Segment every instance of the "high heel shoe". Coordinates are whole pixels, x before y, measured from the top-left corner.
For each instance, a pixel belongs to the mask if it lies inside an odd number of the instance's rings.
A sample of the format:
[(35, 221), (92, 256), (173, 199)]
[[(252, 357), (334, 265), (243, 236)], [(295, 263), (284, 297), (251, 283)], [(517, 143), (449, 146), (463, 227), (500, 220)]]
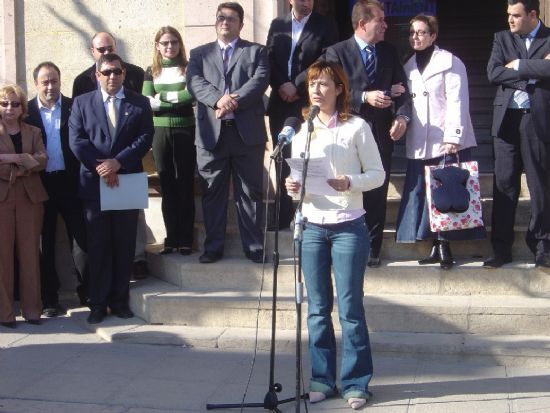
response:
[(450, 243), (447, 241), (439, 241), (439, 249), (440, 263), (440, 267), (445, 270), (451, 269), (453, 267), (454, 263), (450, 247)]
[(419, 265), (433, 264), (436, 263), (440, 262), (440, 256), (439, 247), (440, 243), (439, 240), (434, 240), (433, 243), (429, 256), (423, 259), (419, 260), (418, 261)]

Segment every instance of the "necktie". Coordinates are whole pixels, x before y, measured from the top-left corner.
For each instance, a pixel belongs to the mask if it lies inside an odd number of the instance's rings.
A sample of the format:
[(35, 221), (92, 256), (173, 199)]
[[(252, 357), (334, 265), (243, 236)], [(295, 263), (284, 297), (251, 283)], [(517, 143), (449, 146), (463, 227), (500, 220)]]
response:
[(112, 139), (115, 135), (117, 124), (117, 111), (116, 102), (117, 98), (114, 96), (109, 96), (108, 101), (108, 117), (109, 131)]
[(365, 63), (365, 67), (369, 81), (370, 84), (374, 83), (376, 73), (375, 70), (375, 49), (372, 45), (367, 45), (364, 49), (366, 56)]
[(232, 49), (231, 45), (229, 45), (223, 49), (223, 62), (224, 74), (228, 73), (227, 72), (229, 62), (231, 53), (231, 49)]

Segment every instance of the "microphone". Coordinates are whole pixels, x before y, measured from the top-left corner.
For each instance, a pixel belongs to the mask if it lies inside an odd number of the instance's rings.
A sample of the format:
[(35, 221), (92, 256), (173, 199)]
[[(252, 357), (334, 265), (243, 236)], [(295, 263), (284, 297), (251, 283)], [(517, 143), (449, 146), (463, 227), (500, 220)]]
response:
[(286, 145), (290, 144), (295, 134), (299, 133), (301, 126), (301, 122), (298, 118), (294, 117), (290, 117), (285, 120), (284, 126), (278, 136), (278, 142), (271, 156), (270, 155), (271, 159), (275, 159)]
[(320, 107), (317, 105), (312, 105), (310, 108), (309, 116), (308, 117), (308, 122), (310, 122), (318, 115), (320, 111)]

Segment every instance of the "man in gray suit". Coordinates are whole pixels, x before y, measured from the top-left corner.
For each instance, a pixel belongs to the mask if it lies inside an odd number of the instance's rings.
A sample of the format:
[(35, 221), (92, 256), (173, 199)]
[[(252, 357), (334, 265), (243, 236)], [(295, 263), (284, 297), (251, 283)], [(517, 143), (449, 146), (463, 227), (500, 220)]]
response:
[(244, 9), (236, 2), (225, 2), (218, 5), (215, 24), (217, 40), (191, 50), (187, 74), (189, 91), (197, 101), (196, 145), (197, 149), (197, 162), (203, 193), (202, 204), (206, 235), (203, 254), (199, 258), (201, 263), (214, 263), (223, 257), (227, 213), (229, 183), (232, 178), (242, 244), (246, 257), (255, 262), (263, 262), (263, 237), (261, 228), (263, 159), (267, 136), (264, 119), (265, 112), (263, 96), (269, 82), (269, 65), (266, 49), (261, 45), (244, 40), (239, 37), (243, 25)]

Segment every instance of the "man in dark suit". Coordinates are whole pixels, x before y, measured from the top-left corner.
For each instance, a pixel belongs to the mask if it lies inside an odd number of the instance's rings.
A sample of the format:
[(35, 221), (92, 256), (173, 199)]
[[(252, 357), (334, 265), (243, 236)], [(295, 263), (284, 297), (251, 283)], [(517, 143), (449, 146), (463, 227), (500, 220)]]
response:
[[(113, 35), (107, 32), (99, 32), (92, 37), (90, 50), (93, 58), (96, 63), (77, 76), (73, 83), (73, 99), (82, 94), (90, 92), (98, 89), (99, 85), (96, 75), (97, 70), (96, 68), (97, 62), (103, 54), (117, 53), (116, 46), (116, 40)], [(146, 227), (144, 211), (140, 209), (138, 217), (138, 229), (135, 254), (134, 259), (133, 274), (135, 279), (141, 279), (146, 277), (148, 273), (147, 263), (145, 259)], [(126, 69), (126, 73), (124, 81), (124, 87), (137, 93), (141, 94), (144, 80), (144, 70), (138, 66), (125, 62)]]
[(411, 98), (406, 90), (407, 80), (395, 48), (383, 40), (387, 26), (384, 19), (384, 12), (382, 4), (375, 0), (358, 0), (352, 11), (352, 22), (354, 29), (354, 35), (348, 39), (328, 48), (325, 56), (327, 60), (340, 63), (349, 79), (352, 111), (366, 120), (370, 125), (378, 147), (386, 174), (384, 185), (374, 190), (363, 193), (363, 204), (366, 211), (366, 220), (370, 235), (370, 252), (368, 262), (368, 267), (378, 267), (380, 263), (380, 255), (385, 221), (387, 196), (391, 167), (391, 158), (395, 139), (399, 140), (405, 132), (411, 116)]
[(103, 179), (109, 187), (117, 186), (119, 174), (142, 172), (142, 159), (151, 147), (154, 132), (151, 107), (147, 98), (123, 87), (125, 73), (123, 60), (117, 54), (108, 54), (99, 58), (97, 76), (102, 88), (75, 98), (69, 122), (70, 146), (77, 158), (81, 162), (79, 195), (83, 202), (88, 234), (90, 314), (87, 321), (92, 324), (99, 323), (104, 319), (108, 306), (113, 314), (121, 318), (134, 317), (128, 306), (129, 286), (135, 247), (138, 210), (100, 211), (99, 179)]
[[(72, 97), (73, 99), (78, 96), (92, 91), (98, 89), (98, 81), (96, 75), (97, 70), (96, 66), (99, 58), (105, 54), (117, 53), (116, 46), (116, 40), (112, 34), (105, 32), (99, 32), (92, 37), (90, 50), (95, 63), (76, 77), (73, 82)], [(124, 87), (141, 94), (144, 80), (144, 69), (126, 62), (126, 74), (124, 82)]]
[(514, 238), (515, 213), (521, 184), (521, 173), (525, 171), (531, 199), (531, 216), (525, 241), (534, 255), (536, 267), (550, 267), (550, 104), (550, 29), (539, 20), (539, 0), (508, 0), (508, 22), (511, 30), (496, 32), (487, 70), (489, 81), (498, 86), (494, 104), (492, 131), (494, 138), (495, 169), (494, 173), (492, 226), (491, 239), (494, 255), (483, 264), (487, 268), (497, 268), (513, 260), (511, 251)]
[(202, 204), (206, 235), (203, 254), (200, 258), (200, 263), (212, 263), (219, 260), (223, 255), (226, 227), (229, 183), (232, 178), (242, 244), (246, 257), (255, 262), (261, 262), (263, 258), (263, 236), (261, 228), (262, 202), (263, 159), (267, 137), (265, 126), (263, 96), (269, 81), (269, 63), (265, 47), (239, 38), (243, 24), (244, 12), (242, 6), (233, 1), (219, 4), (216, 14), (217, 41), (203, 45), (191, 51), (187, 73), (189, 91), (197, 101), (197, 128), (196, 133), (197, 161), (203, 192)]
[(82, 302), (86, 302), (87, 293), (86, 280), (86, 232), (82, 204), (77, 195), (80, 164), (70, 149), (68, 123), (72, 100), (60, 94), (60, 70), (53, 62), (42, 62), (33, 70), (33, 77), (38, 95), (29, 101), (26, 122), (41, 129), (48, 156), (48, 164), (42, 174), (42, 180), (50, 199), (44, 203), (44, 218), (41, 239), (41, 291), (43, 306), (43, 314), (47, 317), (54, 317), (65, 310), (59, 305), (58, 294), (60, 283), (55, 264), (56, 232), (58, 215), (62, 216), (67, 232), (78, 280), (77, 292)]
[[(302, 117), (302, 108), (307, 105), (307, 93), (305, 82), (307, 68), (323, 54), (327, 47), (337, 42), (338, 36), (336, 25), (333, 19), (313, 11), (314, 0), (289, 0), (293, 10), (285, 16), (276, 18), (272, 21), (267, 38), (267, 46), (271, 72), (270, 79), (271, 92), (268, 107), (269, 124), (273, 145), (277, 145), (277, 137), (284, 125), (285, 120), (289, 117)], [(280, 214), (279, 218), (280, 228), (288, 228), (294, 214), (292, 200), (287, 194), (284, 182), (289, 173), (289, 167), (283, 162), (282, 180), (279, 185), (281, 192)], [(291, 145), (287, 145), (283, 151), (284, 157), (289, 157), (291, 152)]]

